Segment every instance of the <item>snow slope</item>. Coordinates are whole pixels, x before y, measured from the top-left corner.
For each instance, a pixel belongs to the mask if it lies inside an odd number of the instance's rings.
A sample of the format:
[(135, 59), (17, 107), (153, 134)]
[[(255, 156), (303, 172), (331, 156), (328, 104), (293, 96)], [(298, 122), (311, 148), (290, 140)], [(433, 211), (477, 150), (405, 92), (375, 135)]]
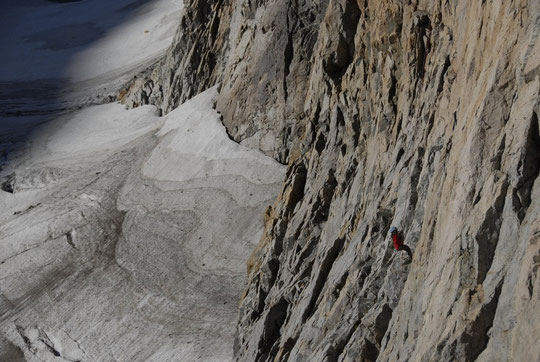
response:
[(231, 359), (238, 303), (246, 279), (245, 262), (262, 234), (264, 210), (275, 197), (284, 174), (284, 166), (254, 150), (249, 150), (231, 141), (220, 122), (220, 116), (212, 107), (217, 91), (211, 88), (163, 118), (156, 117), (152, 105), (128, 111), (116, 103), (92, 107), (61, 118), (41, 128), (26, 157), (16, 169), (12, 182), (15, 193), (0, 192), (0, 316), (0, 361), (23, 355), (29, 361), (52, 361), (59, 357), (69, 360), (170, 361), (225, 361)]

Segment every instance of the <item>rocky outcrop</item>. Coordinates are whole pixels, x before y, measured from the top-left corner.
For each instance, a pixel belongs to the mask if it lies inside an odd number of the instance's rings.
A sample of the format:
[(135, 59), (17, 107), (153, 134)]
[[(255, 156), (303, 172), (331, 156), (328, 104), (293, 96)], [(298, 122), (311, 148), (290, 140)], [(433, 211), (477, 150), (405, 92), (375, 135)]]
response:
[(184, 12), (173, 45), (161, 62), (133, 80), (120, 95), (120, 99), (130, 107), (151, 103), (157, 105), (165, 114), (189, 98), (214, 84), (219, 84), (221, 88), (217, 103), (224, 117), (223, 121), (233, 139), (245, 145), (259, 149), (284, 163), (287, 162), (289, 150), (304, 130), (297, 120), (303, 115), (305, 98), (307, 93), (312, 54), (327, 1), (313, 2), (298, 2), (272, 1), (262, 6), (256, 2), (230, 1), (207, 1), (191, 0), (185, 2)]
[(137, 76), (128, 83), (125, 89), (120, 92), (119, 99), (131, 108), (146, 104), (156, 104), (162, 112), (167, 113), (174, 109), (186, 100), (215, 84), (223, 65), (217, 62), (223, 58), (228, 31), (227, 22), (231, 10), (220, 1), (189, 0), (185, 2), (179, 26), (171, 46), (162, 60)]
[[(534, 1), (499, 1), (491, 2), (441, 1), (230, 1), (208, 3), (188, 2), (175, 47), (170, 50), (163, 67), (154, 69), (151, 77), (137, 80), (125, 96), (130, 104), (155, 102), (165, 111), (209, 85), (219, 83), (218, 107), (231, 137), (264, 152), (289, 165), (279, 198), (267, 211), (265, 232), (248, 265), (249, 283), (241, 304), (235, 352), (237, 360), (347, 361), (370, 360), (539, 360), (540, 350), (535, 341), (539, 328), (539, 188), (540, 5)], [(387, 232), (391, 224), (400, 228), (415, 255), (411, 264), (392, 249)]]

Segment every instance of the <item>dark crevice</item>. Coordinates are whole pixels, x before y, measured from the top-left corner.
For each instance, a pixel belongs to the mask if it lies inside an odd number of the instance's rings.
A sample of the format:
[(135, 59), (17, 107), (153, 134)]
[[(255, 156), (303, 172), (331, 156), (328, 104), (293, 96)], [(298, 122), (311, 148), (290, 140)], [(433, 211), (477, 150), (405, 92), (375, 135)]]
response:
[(375, 362), (377, 359), (379, 352), (378, 348), (371, 342), (367, 339), (364, 339), (362, 348), (360, 356), (361, 357), (361, 361), (371, 362)]
[(540, 136), (539, 121), (536, 112), (533, 112), (530, 121), (526, 142), (524, 149), (524, 155), (518, 166), (519, 179), (517, 183), (515, 192), (521, 206), (518, 213), (521, 223), (527, 210), (531, 203), (531, 193), (534, 182), (539, 175), (540, 167)]
[(397, 108), (397, 97), (396, 99), (397, 91), (397, 81), (393, 73), (392, 72), (390, 79), (391, 84), (389, 89), (388, 96), (388, 103), (391, 105), (392, 109), (394, 115), (397, 114), (398, 109)]
[(401, 131), (402, 127), (402, 122), (403, 118), (401, 115), (398, 120), (398, 121), (396, 129), (396, 135), (399, 135)]
[(450, 66), (450, 59), (448, 55), (445, 58), (445, 60), (442, 71), (440, 76), (439, 81), (437, 88), (437, 93), (440, 93), (443, 89), (443, 87), (445, 79), (446, 74)]
[(538, 269), (538, 265), (537, 265), (533, 267), (533, 268), (529, 273), (528, 277), (527, 278), (527, 289), (529, 294), (529, 298), (531, 298), (533, 297), (534, 287), (537, 276)]
[(401, 159), (404, 153), (403, 147), (402, 149), (401, 147), (400, 150), (398, 152), (395, 164), (397, 165)]
[(337, 238), (334, 242), (332, 246), (329, 248), (320, 264), (319, 271), (317, 277), (315, 278), (313, 290), (311, 294), (309, 303), (302, 317), (303, 322), (307, 321), (314, 312), (316, 303), (325, 284), (327, 280), (328, 275), (342, 248), (344, 244), (344, 238)]
[(474, 361), (486, 348), (490, 338), (488, 332), (491, 327), (492, 327), (500, 296), (504, 279), (503, 279), (496, 288), (494, 295), (491, 301), (482, 307), (478, 316), (465, 333), (460, 338), (459, 342), (465, 346), (464, 351), (465, 355), (463, 357), (468, 361)]
[(292, 214), (297, 204), (303, 199), (304, 195), (307, 176), (307, 171), (303, 163), (299, 163), (291, 168), (293, 173), (290, 187), (291, 189), (287, 202), (285, 216), (288, 217)]
[(326, 138), (322, 132), (319, 134), (316, 139), (315, 146), (315, 150), (317, 151), (320, 155), (325, 148), (326, 144)]
[(284, 97), (286, 101), (288, 98), (288, 93), (287, 78), (290, 73), (290, 67), (292, 60), (294, 56), (293, 37), (293, 29), (290, 23), (289, 15), (291, 4), (293, 2), (289, 2), (289, 6), (288, 7), (286, 16), (287, 36), (287, 43), (285, 47), (284, 54), (284, 72), (283, 83)]
[(306, 247), (303, 248), (303, 249), (298, 256), (297, 261), (296, 259), (295, 264), (293, 269), (297, 274), (300, 269), (305, 263), (305, 260), (312, 254), (315, 249), (315, 245), (316, 243), (314, 241), (310, 240)]
[(335, 189), (337, 185), (337, 181), (334, 174), (335, 170), (330, 170), (329, 175), (327, 180), (319, 192), (316, 200), (311, 209), (313, 217), (312, 219), (314, 224), (319, 224), (324, 222), (328, 219), (330, 206), (334, 193)]
[(264, 324), (264, 331), (259, 342), (259, 350), (257, 354), (256, 360), (265, 360), (274, 345), (280, 339), (280, 330), (286, 318), (288, 306), (288, 302), (284, 299), (280, 299), (277, 303), (271, 306), (265, 317)]
[(281, 348), (281, 360), (286, 361), (288, 360), (288, 357), (290, 353), (296, 344), (297, 340), (297, 338), (288, 338), (283, 344)]
[(349, 273), (350, 272), (346, 271), (337, 283), (333, 292), (332, 293), (334, 298), (338, 298), (341, 292), (341, 291), (345, 284), (348, 277)]
[(360, 132), (361, 128), (360, 125), (360, 120), (358, 115), (354, 115), (353, 118), (351, 125), (351, 126), (353, 133), (354, 146), (355, 148), (357, 147), (359, 143)]
[[(392, 73), (390, 81), (391, 83), (388, 94), (388, 102), (392, 103), (395, 108), (394, 96), (395, 97), (396, 96), (397, 86), (397, 82), (393, 74)], [(394, 114), (396, 110), (397, 109), (394, 109)]]
[(504, 152), (506, 139), (506, 134), (504, 134), (499, 144), (499, 146), (497, 150), (495, 155), (493, 156), (491, 160), (492, 166), (494, 170), (501, 170), (501, 166), (502, 158)]
[(493, 261), (499, 237), (500, 230), (502, 223), (502, 213), (505, 202), (506, 193), (508, 186), (507, 182), (505, 181), (500, 193), (496, 198), (493, 205), (487, 210), (483, 221), (475, 237), (475, 239), (478, 245), (477, 256), (477, 263), (478, 267), (477, 282), (479, 284), (483, 283)]
[(38, 204), (33, 204), (29, 206), (24, 210), (20, 211), (16, 211), (12, 214), (15, 215), (20, 215), (30, 211), (35, 208), (41, 205), (41, 203), (36, 203)]
[(424, 72), (424, 68), (427, 55), (429, 51), (429, 44), (424, 44), (424, 36), (426, 36), (428, 42), (430, 41), (428, 33), (431, 29), (431, 23), (428, 15), (424, 14), (416, 14), (414, 20), (414, 26), (416, 53), (416, 62), (415, 73), (416, 77), (420, 79), (423, 78)]
[[(265, 297), (274, 285), (279, 271), (280, 265), (279, 260), (272, 258), (265, 263), (261, 268), (261, 294)], [(264, 308), (264, 301), (262, 305), (261, 303), (261, 308)], [(259, 310), (262, 312), (262, 309)]]
[(429, 118), (428, 120), (427, 129), (425, 135), (426, 133), (426, 141), (429, 136), (430, 135), (433, 128), (435, 115), (436, 114), (432, 113)]
[(393, 311), (386, 302), (380, 309), (375, 319), (373, 324), (370, 329), (375, 339), (376, 345), (380, 345), (383, 337), (388, 329), (389, 323), (393, 315)]
[(340, 107), (338, 107), (340, 106), (336, 107), (336, 122), (337, 126), (341, 127), (345, 126), (345, 119), (342, 111)]
[(342, 24), (343, 30), (339, 35), (338, 39), (331, 54), (328, 58), (323, 60), (323, 68), (327, 75), (335, 82), (339, 82), (342, 77), (351, 63), (355, 53), (355, 47), (354, 40), (358, 23), (360, 19), (360, 10), (356, 1), (346, 1), (343, 11), (341, 19), (334, 19), (337, 20), (341, 20)]
[(335, 354), (338, 361), (339, 361), (339, 357), (344, 353), (345, 348), (350, 341), (354, 334), (358, 329), (360, 325), (360, 320), (358, 320), (354, 323), (351, 323), (351, 327), (346, 335), (335, 347)]
[(367, 259), (364, 264), (361, 270), (358, 278), (358, 282), (357, 282), (359, 287), (362, 287), (367, 277), (371, 274), (372, 268), (373, 263), (369, 261), (371, 260), (369, 259)]
[(472, 204), (473, 208), (481, 199), (481, 195), (482, 189), (480, 189), (477, 193), (475, 199), (474, 197), (473, 206)]
[[(214, 15), (210, 29), (210, 38), (213, 42), (214, 41), (216, 40), (219, 27), (220, 23), (220, 16), (216, 15)], [(212, 69), (214, 68), (209, 68)]]

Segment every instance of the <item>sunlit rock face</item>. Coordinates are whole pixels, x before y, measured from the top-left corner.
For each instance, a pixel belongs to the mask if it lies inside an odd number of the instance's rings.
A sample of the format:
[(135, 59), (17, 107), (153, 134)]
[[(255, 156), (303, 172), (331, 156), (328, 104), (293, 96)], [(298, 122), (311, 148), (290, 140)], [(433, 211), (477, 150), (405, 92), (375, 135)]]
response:
[[(540, 331), (538, 266), (540, 255), (539, 195), (540, 141), (539, 129), (540, 5), (535, 1), (510, 2), (430, 1), (250, 1), (205, 2), (188, 0), (175, 43), (159, 66), (129, 86), (123, 100), (129, 105), (153, 103), (166, 112), (208, 86), (219, 83), (218, 107), (231, 137), (288, 164), (286, 180), (273, 207), (266, 212), (266, 230), (248, 265), (250, 277), (241, 305), (235, 349), (238, 361), (310, 361), (539, 360), (540, 350), (534, 338)], [(387, 233), (391, 225), (398, 227), (415, 255), (411, 263), (393, 249)]]
[[(540, 361), (539, 333), (540, 171), (540, 4), (536, 1), (283, 1), (215, 1), (187, 0), (173, 41), (164, 57), (131, 80), (114, 96), (134, 110), (127, 111), (115, 103), (86, 109), (46, 125), (14, 168), (2, 176), (1, 244), (1, 359), (66, 360), (411, 361)], [(387, 230), (395, 225), (414, 254), (412, 259), (394, 250)]]

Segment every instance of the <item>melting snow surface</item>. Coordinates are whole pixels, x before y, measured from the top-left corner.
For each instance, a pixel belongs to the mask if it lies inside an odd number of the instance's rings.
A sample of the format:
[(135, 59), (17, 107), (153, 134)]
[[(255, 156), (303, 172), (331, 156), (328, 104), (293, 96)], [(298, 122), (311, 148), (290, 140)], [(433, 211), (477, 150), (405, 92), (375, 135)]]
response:
[[(116, 360), (181, 361), (228, 361), (232, 359), (238, 299), (245, 286), (245, 263), (263, 233), (263, 213), (278, 193), (286, 168), (260, 152), (243, 147), (230, 140), (217, 112), (212, 108), (217, 91), (213, 88), (193, 98), (165, 117), (156, 117), (153, 105), (126, 111), (119, 103), (91, 107), (64, 116), (42, 127), (21, 164), (16, 170), (18, 191), (12, 194), (0, 191), (0, 281), (4, 298), (18, 302), (16, 307), (0, 304), (10, 315), (0, 325), (0, 335), (26, 353), (42, 360), (54, 360), (54, 351), (66, 360)], [(49, 295), (55, 295), (53, 306)]]
[[(219, 113), (213, 109), (214, 100), (217, 94), (216, 88), (212, 88), (189, 100), (166, 116), (165, 124), (157, 134), (164, 139), (162, 147), (156, 148), (142, 170), (146, 176), (165, 181), (179, 181), (227, 175), (235, 175), (245, 177), (248, 181), (256, 184), (281, 181), (281, 175), (274, 172), (274, 168), (280, 164), (274, 160), (239, 144), (229, 139), (225, 128), (221, 122)], [(261, 169), (261, 165), (269, 165), (266, 169)]]

